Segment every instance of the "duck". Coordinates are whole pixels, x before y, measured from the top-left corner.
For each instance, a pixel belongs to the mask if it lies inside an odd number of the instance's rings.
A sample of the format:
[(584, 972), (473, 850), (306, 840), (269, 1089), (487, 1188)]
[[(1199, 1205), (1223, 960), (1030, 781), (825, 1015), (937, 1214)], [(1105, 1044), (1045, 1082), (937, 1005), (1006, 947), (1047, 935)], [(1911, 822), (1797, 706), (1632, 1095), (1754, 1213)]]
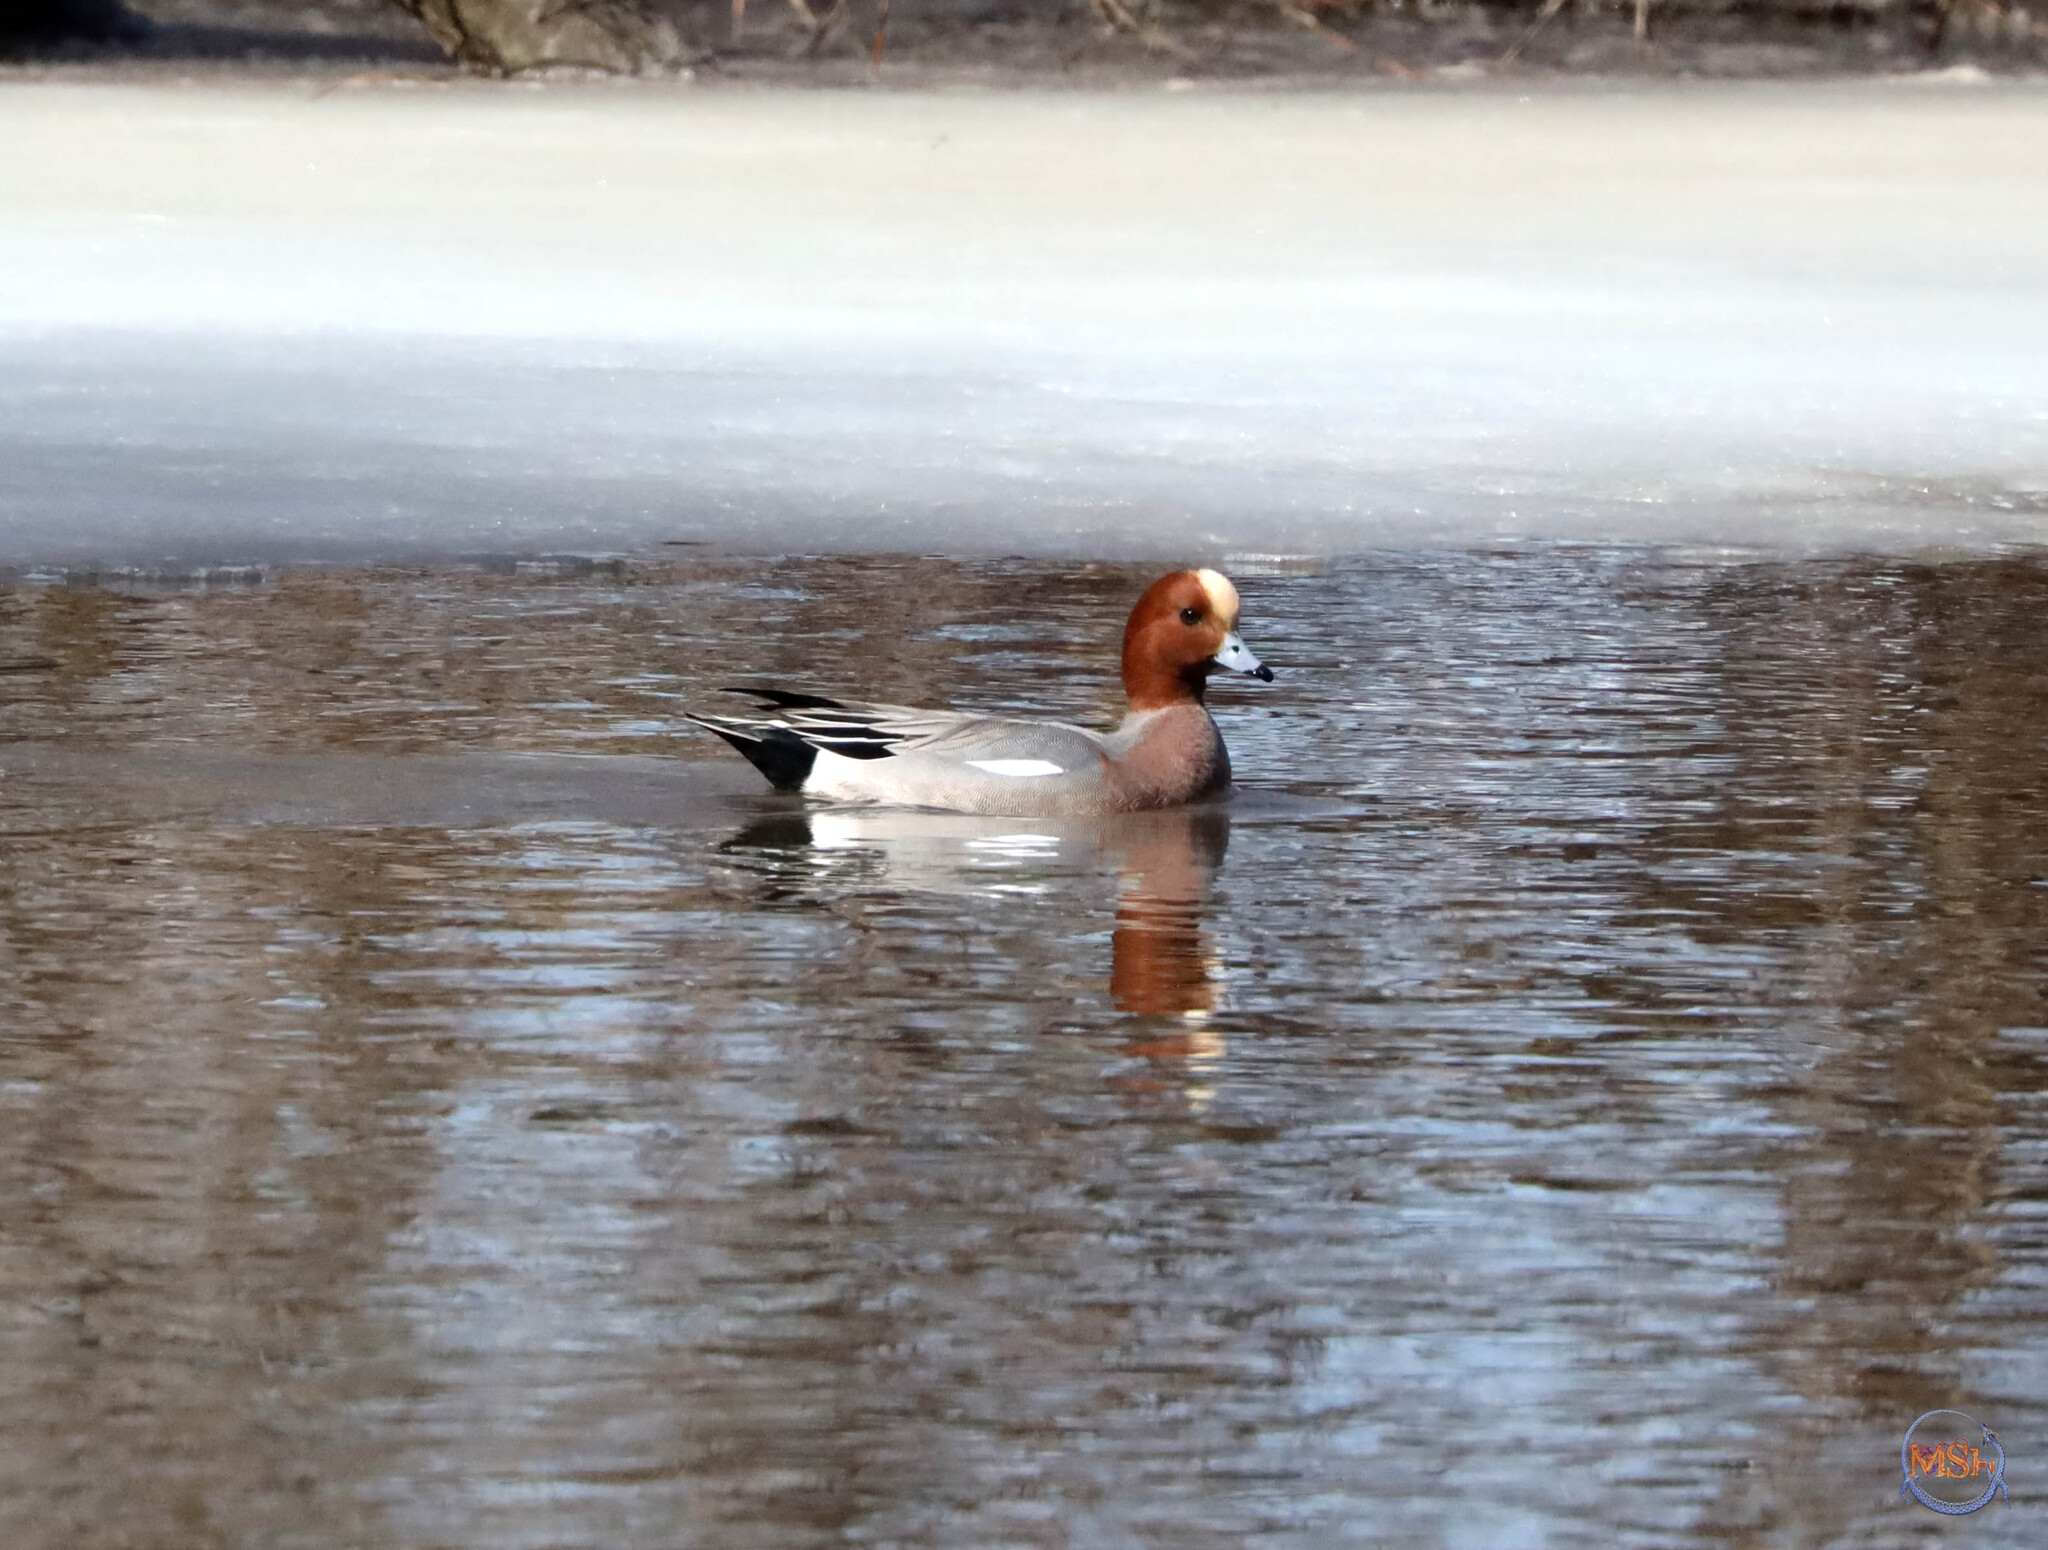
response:
[(776, 790), (834, 803), (859, 803), (1014, 817), (1085, 817), (1181, 806), (1227, 790), (1233, 773), (1223, 738), (1205, 703), (1207, 680), (1219, 670), (1273, 682), (1273, 675), (1237, 634), (1242, 601), (1233, 583), (1212, 568), (1177, 570), (1151, 583), (1132, 608), (1123, 637), (1120, 672), (1130, 708), (1121, 725), (1108, 734), (1062, 722), (844, 700), (792, 689), (735, 686), (731, 691), (756, 701), (752, 716), (684, 712), (681, 718), (714, 733), (745, 757)]

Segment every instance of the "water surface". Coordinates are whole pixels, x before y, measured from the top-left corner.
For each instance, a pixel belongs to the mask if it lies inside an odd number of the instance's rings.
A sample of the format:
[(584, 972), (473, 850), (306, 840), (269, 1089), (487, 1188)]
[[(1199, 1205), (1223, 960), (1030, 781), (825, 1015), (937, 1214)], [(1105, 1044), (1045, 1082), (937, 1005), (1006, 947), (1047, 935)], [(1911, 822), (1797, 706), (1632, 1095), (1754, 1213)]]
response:
[(0, 1504), (10, 1550), (117, 1546), (723, 1546), (1921, 1545), (1955, 1530), (1896, 1496), (1898, 1439), (1920, 1412), (1951, 1405), (1996, 1425), (2014, 1459), (2012, 1495), (1971, 1530), (2038, 1545), (2048, 1372), (2048, 565), (2026, 554), (1861, 562), (1635, 548), (1513, 546), (1294, 565), (1235, 561), (1248, 639), (1281, 677), (1214, 692), (1244, 788), (1222, 806), (1090, 825), (802, 809), (674, 717), (679, 703), (758, 675), (896, 699), (1113, 717), (1106, 663), (1143, 569), (992, 560), (679, 558), (150, 577), (17, 576), (0, 594)]

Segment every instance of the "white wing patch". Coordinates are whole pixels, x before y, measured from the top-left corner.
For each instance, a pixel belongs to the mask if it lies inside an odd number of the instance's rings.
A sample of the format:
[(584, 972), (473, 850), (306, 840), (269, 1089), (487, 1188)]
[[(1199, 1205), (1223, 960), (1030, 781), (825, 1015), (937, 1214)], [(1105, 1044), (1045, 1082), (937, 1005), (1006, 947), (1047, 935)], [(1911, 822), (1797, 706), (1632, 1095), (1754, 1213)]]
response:
[(1028, 778), (1064, 774), (1063, 767), (1049, 761), (1034, 759), (965, 760), (970, 767), (1003, 777)]

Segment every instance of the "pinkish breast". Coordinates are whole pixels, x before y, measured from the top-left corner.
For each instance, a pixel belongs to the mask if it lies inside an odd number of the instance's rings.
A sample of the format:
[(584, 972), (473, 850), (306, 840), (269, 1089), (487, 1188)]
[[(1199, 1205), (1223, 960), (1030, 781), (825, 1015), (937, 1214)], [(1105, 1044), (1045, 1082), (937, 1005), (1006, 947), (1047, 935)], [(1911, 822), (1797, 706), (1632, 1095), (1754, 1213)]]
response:
[(1227, 751), (1214, 721), (1200, 704), (1186, 703), (1154, 711), (1133, 713), (1109, 740), (1119, 806), (1130, 810), (1183, 804), (1220, 790), (1230, 783), (1230, 766)]

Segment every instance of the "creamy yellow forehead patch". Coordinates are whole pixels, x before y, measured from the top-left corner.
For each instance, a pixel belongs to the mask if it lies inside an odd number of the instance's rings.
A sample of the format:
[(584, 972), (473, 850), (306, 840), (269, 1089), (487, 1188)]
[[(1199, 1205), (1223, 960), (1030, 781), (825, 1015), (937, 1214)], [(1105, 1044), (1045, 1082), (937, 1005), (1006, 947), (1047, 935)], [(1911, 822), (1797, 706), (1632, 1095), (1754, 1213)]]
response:
[(1238, 593), (1229, 579), (1215, 570), (1204, 568), (1195, 573), (1209, 600), (1211, 607), (1228, 629), (1234, 629), (1238, 622), (1241, 605)]

